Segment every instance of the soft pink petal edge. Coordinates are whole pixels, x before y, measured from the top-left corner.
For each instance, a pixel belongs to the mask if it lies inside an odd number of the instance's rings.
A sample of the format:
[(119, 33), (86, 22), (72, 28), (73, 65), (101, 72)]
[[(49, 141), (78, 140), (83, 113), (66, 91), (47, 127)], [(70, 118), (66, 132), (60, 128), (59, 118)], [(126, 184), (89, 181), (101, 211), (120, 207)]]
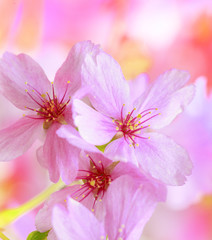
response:
[(78, 131), (73, 127), (69, 125), (63, 125), (57, 130), (56, 134), (61, 138), (66, 139), (68, 143), (78, 148), (86, 151), (95, 152), (101, 152), (92, 144), (90, 144), (83, 139), (80, 135)]
[(53, 212), (52, 224), (55, 231), (57, 235), (59, 240), (63, 240), (65, 239), (69, 240), (90, 239), (101, 239), (102, 236), (105, 235), (102, 224), (96, 219), (92, 212), (91, 213), (88, 209), (78, 202), (70, 198), (68, 198), (68, 211), (62, 206), (58, 205), (54, 207)]
[(90, 88), (90, 92), (89, 97), (91, 102), (95, 109), (104, 114), (110, 117), (117, 119), (120, 117), (120, 112), (123, 105), (128, 103), (129, 95), (129, 87), (124, 77), (119, 65), (112, 57), (101, 50), (96, 46), (90, 53), (85, 56), (84, 63), (82, 67), (82, 80), (85, 85)]
[(151, 119), (149, 122), (152, 128), (156, 128), (158, 129), (163, 127), (167, 125), (180, 113), (184, 110), (184, 109), (191, 101), (193, 99), (195, 90), (193, 85), (191, 85), (184, 87), (191, 76), (185, 71), (174, 69), (172, 69), (160, 75), (158, 79), (154, 82), (146, 92), (141, 95), (140, 99), (136, 103), (136, 107), (138, 112), (149, 109), (154, 108), (158, 109), (155, 114), (159, 113), (161, 114)]
[(90, 53), (94, 47), (94, 44), (89, 41), (83, 41), (75, 44), (71, 49), (65, 61), (62, 65), (57, 72), (55, 76), (54, 84), (58, 94), (58, 98), (62, 98), (66, 90), (67, 90), (66, 97), (73, 96), (80, 88), (82, 84), (81, 83), (81, 68), (84, 61), (85, 55)]
[(96, 145), (102, 145), (108, 143), (116, 133), (115, 125), (112, 121), (112, 119), (106, 116), (105, 116), (101, 113), (96, 111), (81, 101), (76, 99), (75, 101), (74, 99), (73, 106), (74, 112), (78, 114), (79, 115), (75, 115), (74, 121), (79, 130), (79, 132), (83, 139), (85, 139), (88, 143)]
[(164, 135), (157, 133), (147, 133), (147, 136), (151, 138), (143, 141), (143, 139), (139, 140), (139, 147), (135, 148), (135, 154), (140, 167), (146, 174), (166, 184), (171, 185), (183, 185), (186, 180), (186, 176), (190, 176), (192, 169), (192, 163), (190, 159), (188, 154), (185, 149), (176, 143), (170, 138)]
[[(25, 54), (14, 55), (14, 54), (7, 52), (3, 55), (3, 57), (0, 61), (0, 73), (1, 77), (0, 80), (1, 91), (3, 95), (17, 107), (21, 109), (25, 109), (25, 106), (30, 107), (38, 107), (34, 100), (27, 94), (26, 90), (31, 91), (33, 90), (33, 88), (41, 94), (43, 94), (50, 91), (51, 88), (50, 83), (41, 67), (29, 56)], [(36, 98), (36, 94), (34, 97)]]

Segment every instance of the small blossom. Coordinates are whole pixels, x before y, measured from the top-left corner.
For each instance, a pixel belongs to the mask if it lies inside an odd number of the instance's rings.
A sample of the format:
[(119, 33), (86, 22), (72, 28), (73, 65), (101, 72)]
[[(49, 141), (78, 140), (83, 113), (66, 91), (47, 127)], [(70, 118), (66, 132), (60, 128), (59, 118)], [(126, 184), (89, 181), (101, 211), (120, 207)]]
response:
[(15, 55), (10, 53), (5, 53), (0, 62), (0, 90), (2, 94), (18, 108), (26, 111), (23, 117), (11, 126), (0, 131), (0, 149), (1, 161), (8, 161), (21, 155), (28, 150), (35, 140), (44, 135), (45, 139), (44, 145), (38, 150), (38, 157), (41, 164), (49, 170), (50, 179), (56, 183), (61, 175), (63, 179), (68, 183), (76, 177), (77, 170), (79, 149), (68, 144), (65, 140), (60, 138), (56, 135), (56, 131), (63, 125), (68, 124), (69, 129), (75, 137), (81, 139), (74, 126), (72, 116), (72, 99), (82, 96), (86, 90), (81, 88), (80, 73), (85, 49), (91, 46), (86, 42), (82, 42), (75, 45), (71, 50), (66, 60), (56, 74), (54, 82), (50, 83), (41, 67), (32, 59), (28, 56), (24, 54)]
[(52, 227), (51, 222), (52, 210), (55, 205), (59, 203), (65, 206), (66, 208), (67, 204), (66, 198), (70, 197), (75, 200), (82, 203), (89, 211), (94, 213), (98, 220), (102, 221), (107, 213), (106, 207), (109, 203), (110, 208), (117, 208), (113, 204), (113, 198), (107, 196), (112, 186), (114, 196), (116, 196), (121, 201), (119, 197), (121, 187), (116, 185), (116, 180), (121, 179), (119, 184), (124, 184), (122, 181), (124, 176), (128, 179), (131, 184), (127, 184), (123, 194), (126, 194), (125, 199), (131, 201), (128, 198), (128, 194), (130, 195), (136, 192), (136, 189), (142, 187), (143, 191), (150, 196), (156, 202), (165, 200), (166, 190), (164, 186), (148, 179), (140, 173), (140, 172), (133, 164), (120, 162), (113, 162), (100, 153), (82, 152), (80, 156), (78, 175), (77, 174), (76, 180), (81, 181), (81, 184), (71, 186), (54, 193), (51, 197), (45, 204), (36, 217), (36, 226), (39, 231), (43, 232), (47, 231)]
[[(56, 235), (58, 240), (67, 239), (67, 240), (72, 239), (80, 240), (87, 239), (93, 239), (106, 240), (107, 238), (111, 240), (121, 240), (140, 239), (142, 232), (144, 226), (149, 219), (156, 205), (156, 201), (154, 193), (148, 189), (148, 184), (143, 186), (138, 186), (133, 179), (133, 177), (123, 176), (114, 181), (113, 185), (111, 184), (106, 196), (107, 200), (105, 206), (106, 210), (106, 214), (103, 221), (100, 222), (90, 211), (81, 204), (69, 198), (67, 200), (67, 206), (65, 207), (60, 204), (53, 207), (52, 222), (53, 230)], [(50, 237), (49, 240), (54, 239)]]
[(185, 85), (189, 78), (188, 72), (174, 69), (168, 71), (163, 74), (153, 83), (148, 83), (147, 75), (142, 75), (137, 81), (144, 81), (148, 84), (140, 84), (137, 86), (142, 86), (139, 95), (135, 85), (129, 86), (122, 73), (119, 65), (114, 59), (96, 47), (92, 54), (87, 54), (82, 66), (82, 79), (85, 85), (90, 87), (89, 98), (95, 110), (79, 100), (74, 100), (74, 111), (76, 112), (75, 123), (79, 130), (80, 135), (88, 142), (95, 145), (101, 145), (109, 143), (105, 150), (105, 154), (111, 158), (126, 161), (130, 161), (141, 168), (146, 174), (167, 184), (174, 185), (181, 185), (186, 181), (186, 176), (191, 173), (192, 165), (186, 151), (171, 139), (161, 134), (156, 132), (156, 130), (168, 125), (184, 108), (192, 99), (194, 94), (194, 89), (192, 85), (186, 87)]

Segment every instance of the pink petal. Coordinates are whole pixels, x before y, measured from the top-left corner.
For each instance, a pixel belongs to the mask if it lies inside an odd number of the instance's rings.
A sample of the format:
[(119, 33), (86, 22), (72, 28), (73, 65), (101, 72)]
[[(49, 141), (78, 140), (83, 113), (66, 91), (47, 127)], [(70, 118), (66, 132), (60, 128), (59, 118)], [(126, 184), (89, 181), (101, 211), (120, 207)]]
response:
[(100, 237), (104, 236), (106, 238), (103, 228), (102, 224), (96, 219), (92, 212), (91, 212), (85, 207), (81, 204), (71, 199), (68, 199), (68, 212), (63, 206), (59, 205), (57, 206), (53, 209), (53, 216), (52, 221), (54, 230), (56, 233), (59, 240), (65, 240), (63, 239), (70, 240), (98, 239), (103, 239)]
[(129, 147), (129, 145), (124, 138), (124, 137), (117, 139), (108, 144), (104, 152), (106, 156), (115, 161), (119, 161), (130, 162), (138, 166), (138, 162), (133, 149), (132, 147)]
[(80, 149), (81, 149), (92, 152), (101, 152), (93, 145), (88, 143), (84, 140), (83, 140), (79, 134), (79, 132), (73, 127), (69, 125), (62, 125), (56, 132), (59, 137), (62, 138), (66, 139), (69, 143), (70, 144)]
[(136, 108), (138, 108), (140, 112), (152, 108), (158, 108), (158, 112), (155, 112), (162, 114), (151, 119), (148, 123), (153, 128), (161, 128), (169, 124), (178, 114), (182, 112), (186, 105), (188, 105), (192, 99), (194, 95), (194, 86), (192, 85), (185, 87), (184, 86), (187, 82), (190, 76), (186, 71), (177, 70), (176, 68), (172, 70), (168, 71), (161, 75), (159, 77), (152, 85), (148, 91), (142, 95), (140, 102), (140, 106)]
[[(122, 176), (126, 175), (133, 178), (135, 182), (149, 185), (150, 184), (150, 180), (149, 176), (148, 178), (141, 172), (139, 168), (135, 166), (135, 165), (128, 162), (124, 163), (125, 162), (119, 162), (114, 169), (111, 174), (112, 179), (114, 180)], [(155, 188), (155, 196), (157, 196), (158, 200), (163, 201), (165, 201), (166, 197), (166, 189), (164, 184), (160, 184), (157, 180), (151, 179), (151, 183)]]
[(4, 129), (0, 131), (0, 161), (7, 161), (15, 158), (22, 155), (25, 152), (30, 148), (33, 143), (42, 133), (42, 125), (43, 121), (41, 120), (33, 120), (26, 117), (19, 119), (15, 124), (14, 124), (9, 127)]
[(67, 124), (73, 126), (74, 125), (73, 114), (72, 109), (72, 105), (70, 102), (69, 105), (67, 105), (65, 110), (63, 114), (64, 116), (64, 118)]
[(47, 201), (45, 202), (43, 207), (41, 208), (36, 216), (35, 221), (36, 229), (41, 232), (45, 232), (51, 229), (52, 227), (51, 218), (52, 220), (52, 212), (55, 205), (59, 203), (64, 205), (65, 206), (67, 205), (66, 202), (67, 197), (71, 195), (77, 188), (77, 186), (70, 186), (72, 187), (67, 187), (63, 189), (53, 193)]
[(139, 168), (133, 164), (129, 162), (119, 162), (114, 169), (111, 174), (112, 179), (115, 179), (120, 177), (124, 175), (128, 175), (134, 178), (135, 180), (140, 181), (145, 179), (147, 178), (143, 175), (142, 174)]
[(56, 233), (52, 230), (54, 229), (51, 229), (48, 234), (47, 239), (48, 240), (58, 240)]
[(138, 160), (139, 164), (144, 171), (149, 174), (154, 178), (159, 180), (169, 185), (182, 185), (185, 183), (186, 177), (191, 174), (192, 164), (188, 155), (186, 151), (180, 145), (176, 144), (173, 140), (169, 138), (164, 135), (156, 133), (150, 133), (146, 134), (151, 138), (150, 139), (144, 140), (139, 140), (139, 147), (135, 147), (135, 153)]
[(107, 117), (100, 113), (96, 111), (81, 101), (76, 99), (73, 104), (74, 106), (74, 111), (79, 115), (75, 117), (75, 123), (79, 130), (80, 135), (88, 142), (95, 145), (101, 145), (105, 144), (110, 141), (115, 134), (116, 132), (115, 126), (111, 118)]
[[(194, 85), (195, 85), (195, 94), (194, 98), (191, 103), (186, 109), (186, 114), (190, 114), (193, 117), (199, 117), (205, 111), (210, 117), (209, 113), (212, 111), (208, 112), (208, 107), (209, 109), (212, 103), (212, 102), (209, 101), (209, 99), (207, 95), (207, 80), (205, 77), (201, 76), (202, 77), (197, 78)], [(205, 116), (205, 118), (208, 118), (208, 116)], [(212, 97), (211, 100), (212, 101)]]
[(149, 79), (148, 75), (143, 73), (144, 74), (141, 74), (134, 79), (132, 80), (127, 81), (129, 85), (130, 89), (131, 102), (134, 102), (137, 98), (141, 96), (141, 95), (147, 88), (148, 82), (149, 84)]
[(117, 119), (120, 117), (120, 112), (123, 105), (128, 103), (129, 93), (129, 88), (119, 65), (111, 56), (100, 50), (98, 46), (94, 46), (95, 48), (88, 54), (85, 57), (84, 63), (82, 67), (82, 79), (86, 86), (90, 88), (90, 93), (89, 97), (95, 109), (110, 117)]
[(75, 178), (77, 174), (78, 166), (78, 159), (80, 150), (77, 148), (71, 145), (65, 140), (57, 136), (56, 132), (61, 125), (55, 123), (48, 129), (45, 142), (43, 148), (43, 158), (41, 153), (40, 155), (40, 159), (39, 160), (42, 165), (48, 169), (51, 181), (56, 182), (58, 181), (60, 176), (61, 176), (63, 181), (67, 184), (71, 183)]
[[(0, 62), (0, 81), (1, 91), (4, 96), (9, 100), (17, 107), (21, 109), (25, 109), (25, 106), (34, 108), (38, 107), (37, 103), (27, 94), (32, 92), (33, 88), (41, 94), (43, 94), (50, 90), (50, 83), (47, 78), (44, 72), (38, 64), (29, 56), (24, 54), (14, 55), (11, 53), (5, 53), (2, 60)], [(24, 90), (28, 89), (28, 93)], [(36, 98), (36, 94), (32, 95)], [(26, 84), (27, 81), (27, 86)]]
[(67, 88), (67, 92), (66, 97), (73, 96), (77, 90), (81, 87), (81, 68), (84, 58), (87, 53), (92, 51), (94, 45), (89, 41), (84, 41), (78, 43), (73, 46), (69, 53), (67, 58), (63, 64), (59, 69), (56, 74), (54, 82), (55, 87), (57, 91), (57, 96), (59, 99), (62, 98)]
[(122, 176), (111, 183), (110, 187), (107, 192), (105, 202), (106, 206), (105, 229), (108, 235), (109, 239), (114, 239), (139, 240), (144, 226), (149, 219), (152, 214), (157, 202), (160, 200), (155, 192), (158, 192), (157, 188), (152, 185), (151, 182), (145, 182), (145, 184), (139, 183), (135, 182), (133, 178), (128, 176)]

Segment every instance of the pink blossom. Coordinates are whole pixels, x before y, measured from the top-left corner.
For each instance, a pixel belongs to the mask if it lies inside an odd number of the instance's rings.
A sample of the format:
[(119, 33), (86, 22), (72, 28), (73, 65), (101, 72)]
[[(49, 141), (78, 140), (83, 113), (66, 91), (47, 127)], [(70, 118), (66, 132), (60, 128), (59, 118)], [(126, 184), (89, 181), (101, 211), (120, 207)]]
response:
[[(44, 135), (45, 139), (44, 145), (38, 150), (38, 155), (40, 163), (49, 170), (50, 178), (55, 183), (61, 175), (64, 181), (69, 182), (76, 177), (79, 149), (68, 144), (65, 140), (58, 137), (56, 132), (62, 124), (68, 124), (69, 129), (76, 138), (80, 138), (78, 133), (74, 128), (72, 116), (72, 99), (82, 96), (85, 90), (81, 88), (80, 74), (81, 66), (85, 52), (89, 50), (90, 46), (89, 42), (82, 42), (75, 45), (71, 50), (66, 60), (57, 72), (55, 78), (54, 83), (50, 83), (41, 67), (35, 61), (25, 54), (15, 55), (6, 52), (0, 62), (0, 90), (2, 94), (18, 108), (27, 112), (24, 116), (15, 123), (7, 128), (0, 131), (0, 149), (1, 161), (8, 161), (21, 155), (30, 148), (34, 141)], [(85, 148), (90, 148), (89, 144), (85, 144)]]
[[(131, 202), (130, 198), (135, 194), (136, 199), (136, 190), (142, 188), (143, 197), (143, 201), (139, 201), (136, 206), (142, 209), (141, 205), (146, 201), (144, 197), (148, 197), (149, 204), (153, 207), (159, 201), (165, 201), (166, 191), (164, 186), (153, 181), (151, 181), (141, 174), (137, 167), (130, 163), (117, 162), (113, 162), (100, 153), (88, 153), (82, 152), (80, 156), (78, 175), (77, 174), (76, 180), (81, 180), (83, 184), (74, 185), (63, 189), (54, 193), (39, 212), (36, 218), (36, 226), (39, 231), (44, 232), (52, 228), (51, 222), (52, 210), (55, 205), (59, 203), (66, 207), (67, 203), (66, 202), (67, 197), (71, 197), (80, 202), (90, 211), (94, 213), (98, 220), (102, 221), (108, 214), (107, 206), (114, 211), (117, 208), (116, 204), (117, 199), (125, 205), (128, 200), (129, 210), (131, 206), (129, 203)], [(118, 211), (123, 212), (122, 207), (126, 207), (121, 205)], [(107, 193), (111, 188), (113, 193)], [(50, 231), (51, 236), (55, 234)], [(125, 188), (122, 193), (121, 188)], [(124, 199), (120, 198), (124, 195)], [(128, 181), (128, 184), (124, 183)]]
[(82, 68), (82, 78), (85, 85), (89, 86), (90, 92), (89, 97), (92, 104), (95, 109), (91, 108), (80, 100), (74, 100), (74, 111), (76, 112), (75, 123), (79, 130), (80, 135), (88, 142), (95, 145), (100, 145), (105, 144), (112, 140), (107, 146), (104, 153), (111, 158), (125, 161), (128, 160), (140, 167), (146, 174), (167, 184), (174, 185), (181, 185), (185, 182), (186, 176), (190, 174), (192, 166), (187, 153), (182, 147), (166, 136), (155, 132), (156, 129), (159, 129), (171, 123), (176, 116), (183, 111), (184, 107), (192, 100), (194, 93), (193, 85), (185, 86), (189, 78), (189, 74), (185, 71), (173, 69), (168, 71), (163, 74), (153, 83), (148, 83), (147, 75), (141, 75), (139, 80), (147, 82), (147, 86), (145, 89), (145, 84), (140, 84), (141, 89), (139, 95), (137, 88), (134, 96), (134, 90), (136, 86), (130, 88), (121, 71), (120, 67), (116, 61), (97, 47), (93, 47), (93, 51), (86, 55)]
[(106, 212), (104, 219), (100, 222), (89, 210), (79, 203), (69, 198), (68, 200), (67, 208), (61, 205), (56, 205), (53, 209), (52, 221), (53, 227), (58, 239), (74, 239), (78, 240), (85, 239), (106, 239), (106, 235), (110, 240), (125, 239), (134, 239), (132, 240), (140, 239), (141, 234), (144, 226), (151, 216), (156, 204), (155, 193), (149, 189), (147, 184), (138, 186), (132, 177), (127, 176), (123, 176), (115, 180), (108, 190), (106, 198), (107, 200), (105, 204)]

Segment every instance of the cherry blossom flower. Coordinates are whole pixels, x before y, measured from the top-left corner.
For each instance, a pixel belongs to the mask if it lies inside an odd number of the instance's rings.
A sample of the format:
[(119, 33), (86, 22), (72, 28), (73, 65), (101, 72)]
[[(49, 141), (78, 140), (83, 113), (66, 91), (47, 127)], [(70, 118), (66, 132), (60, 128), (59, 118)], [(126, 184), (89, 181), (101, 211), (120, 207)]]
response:
[[(151, 216), (156, 204), (154, 192), (149, 189), (147, 185), (142, 185), (142, 187), (138, 187), (133, 178), (128, 176), (123, 176), (115, 180), (108, 190), (106, 198), (107, 198), (106, 204), (106, 214), (103, 221), (99, 221), (90, 211), (81, 204), (69, 198), (67, 201), (67, 209), (62, 205), (57, 205), (53, 208), (52, 221), (53, 228), (57, 237), (56, 239), (71, 239), (75, 240), (88, 239), (107, 239), (106, 236), (111, 240), (135, 239), (140, 239), (141, 234), (144, 226)], [(50, 237), (47, 239), (55, 239)]]
[[(78, 174), (75, 180), (81, 180), (81, 184), (70, 186), (52, 194), (51, 198), (47, 201), (36, 217), (36, 226), (38, 231), (43, 232), (47, 231), (52, 228), (51, 222), (52, 210), (55, 205), (59, 203), (66, 207), (67, 205), (66, 198), (70, 197), (79, 202), (81, 202), (91, 213), (92, 211), (99, 221), (103, 221), (104, 217), (108, 214), (106, 207), (108, 205), (110, 209), (118, 207), (112, 204), (115, 203), (116, 199), (107, 196), (110, 189), (112, 186), (114, 197), (121, 201), (121, 194), (127, 194), (122, 201), (126, 201), (131, 202), (130, 198), (135, 194), (136, 199), (136, 189), (141, 188), (145, 197), (148, 196), (150, 205), (152, 202), (164, 201), (166, 196), (166, 190), (165, 186), (147, 178), (143, 175), (142, 175), (137, 167), (130, 163), (118, 162), (113, 162), (100, 153), (94, 153), (81, 151)], [(137, 208), (141, 207), (142, 202), (137, 202)], [(119, 183), (124, 185), (121, 187), (115, 182), (120, 179)], [(55, 235), (50, 230), (50, 236)], [(121, 192), (123, 187), (125, 193)], [(125, 181), (130, 181), (126, 185)], [(122, 206), (119, 210), (121, 211)]]
[(75, 122), (79, 130), (80, 135), (88, 142), (95, 145), (102, 145), (110, 142), (105, 149), (105, 154), (111, 158), (126, 161), (130, 161), (140, 167), (146, 174), (167, 184), (174, 185), (181, 185), (185, 182), (186, 176), (191, 173), (192, 164), (186, 151), (171, 139), (154, 131), (171, 123), (176, 116), (183, 111), (184, 107), (192, 100), (194, 93), (194, 89), (193, 85), (185, 86), (189, 78), (189, 74), (185, 71), (172, 69), (159, 76), (157, 80), (149, 84), (146, 75), (142, 75), (136, 81), (147, 81), (146, 88), (144, 83), (139, 85), (140, 89), (139, 97), (137, 97), (138, 89), (134, 95), (134, 90), (136, 86), (130, 88), (121, 71), (120, 67), (116, 61), (97, 47), (93, 46), (93, 51), (89, 52), (86, 56), (82, 66), (82, 79), (85, 85), (89, 87), (89, 98), (95, 110), (79, 100), (74, 100)]
[(44, 144), (38, 151), (38, 155), (40, 163), (49, 170), (50, 178), (55, 183), (61, 175), (64, 181), (69, 182), (76, 178), (78, 156), (80, 149), (69, 145), (65, 140), (58, 137), (55, 133), (61, 125), (68, 124), (70, 129), (77, 139), (80, 136), (74, 127), (72, 116), (72, 99), (82, 96), (85, 90), (81, 88), (80, 76), (81, 64), (83, 60), (85, 49), (90, 47), (87, 41), (76, 44), (71, 50), (66, 60), (57, 72), (55, 78), (54, 82), (50, 83), (41, 67), (30, 57), (24, 54), (16, 55), (6, 52), (0, 62), (0, 90), (2, 94), (18, 108), (27, 112), (24, 116), (11, 126), (0, 131), (0, 156), (1, 161), (7, 161), (15, 158), (27, 151), (36, 139), (45, 136), (45, 140)]

